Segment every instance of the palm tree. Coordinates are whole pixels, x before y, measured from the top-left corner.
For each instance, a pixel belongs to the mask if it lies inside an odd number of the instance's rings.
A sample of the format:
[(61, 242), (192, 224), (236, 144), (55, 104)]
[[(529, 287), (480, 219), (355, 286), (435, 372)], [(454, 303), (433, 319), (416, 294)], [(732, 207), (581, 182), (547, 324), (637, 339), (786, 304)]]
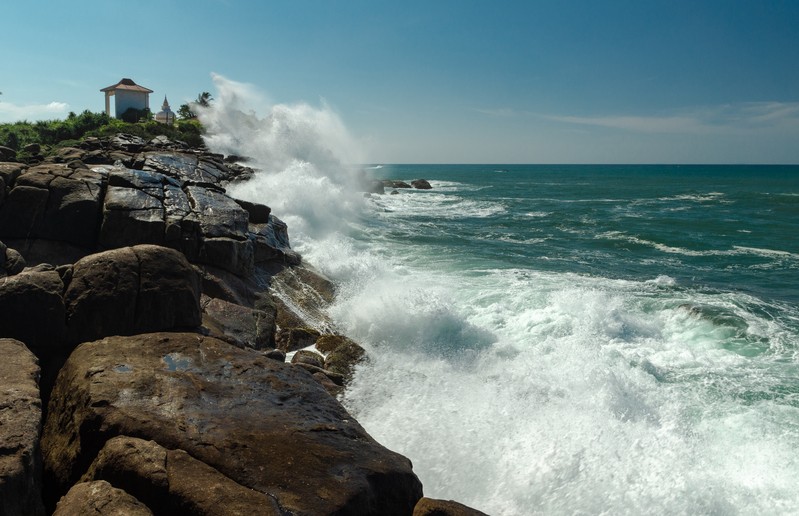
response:
[(203, 107), (209, 107), (210, 102), (214, 100), (209, 92), (201, 92), (198, 96), (195, 103)]

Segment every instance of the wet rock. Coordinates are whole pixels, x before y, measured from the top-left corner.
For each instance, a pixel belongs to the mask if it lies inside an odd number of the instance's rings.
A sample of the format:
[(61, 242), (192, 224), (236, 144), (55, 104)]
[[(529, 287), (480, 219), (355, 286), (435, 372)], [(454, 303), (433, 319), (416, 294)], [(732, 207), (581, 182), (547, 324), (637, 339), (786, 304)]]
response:
[(140, 151), (146, 145), (146, 141), (144, 139), (137, 136), (121, 133), (109, 139), (108, 143), (110, 148), (133, 153)]
[(296, 352), (292, 358), (291, 363), (294, 364), (307, 364), (322, 369), (324, 366), (324, 357), (318, 353), (310, 350), (301, 349)]
[(102, 480), (77, 484), (71, 488), (67, 494), (59, 501), (53, 516), (91, 515), (96, 516), (153, 516), (152, 511), (134, 497), (122, 490), (114, 487), (107, 482)]
[(241, 348), (246, 347), (257, 349), (272, 349), (275, 345), (275, 329), (274, 316), (270, 317), (266, 312), (236, 304), (216, 298), (205, 298), (203, 305), (203, 324), (212, 331), (212, 335)]
[(143, 152), (137, 158), (132, 168), (161, 173), (180, 181), (182, 186), (190, 184), (203, 184), (220, 185), (231, 179), (232, 175), (227, 166), (222, 161), (208, 154), (200, 155), (175, 152)]
[(249, 213), (249, 223), (268, 223), (270, 218), (271, 208), (265, 205), (237, 199), (233, 199), (237, 203)]
[(339, 347), (345, 344), (353, 343), (355, 342), (343, 335), (331, 334), (327, 334), (319, 337), (315, 343), (316, 349), (325, 354), (329, 353), (335, 350)]
[(424, 497), (416, 505), (413, 512), (413, 516), (487, 516), (485, 513), (451, 500), (443, 500)]
[(411, 185), (416, 189), (432, 189), (432, 187), (428, 181), (424, 179), (417, 179), (413, 181), (412, 180)]
[(46, 480), (62, 493), (85, 471), (108, 440), (121, 434), (154, 441), (166, 449), (181, 449), (237, 483), (274, 498), (285, 511), (296, 514), (409, 514), (421, 495), (421, 486), (407, 459), (378, 445), (309, 374), (300, 368), (270, 360), (255, 351), (242, 350), (215, 339), (194, 334), (158, 334), (112, 337), (78, 346), (62, 369), (55, 386), (42, 440)]
[(267, 495), (240, 485), (206, 464), (192, 457), (183, 450), (167, 450), (155, 442), (123, 436), (108, 440), (83, 479), (103, 479), (133, 495), (142, 502), (163, 514), (191, 514), (212, 516), (243, 515), (282, 515), (275, 500)]
[(320, 335), (318, 331), (312, 328), (305, 328), (299, 327), (297, 328), (288, 328), (282, 329), (277, 333), (276, 340), (277, 348), (286, 353), (298, 350), (313, 345)]
[(149, 245), (142, 245), (112, 250), (88, 256), (74, 264), (71, 281), (64, 294), (68, 325), (68, 340), (73, 343), (88, 341), (109, 335), (122, 335), (176, 328), (197, 327), (201, 322), (199, 302), (200, 290), (199, 276), (181, 253), (171, 249)]
[(101, 201), (105, 189), (104, 177), (101, 173), (86, 169), (72, 169), (65, 165), (53, 164), (44, 164), (29, 169), (19, 175), (0, 210), (0, 237), (13, 238), (40, 238), (67, 242), (89, 248), (96, 244), (101, 214)]
[(290, 267), (284, 267), (272, 276), (270, 285), (278, 306), (277, 317), (277, 323), (280, 328), (287, 328), (303, 326), (311, 326), (332, 332), (332, 325), (328, 319), (326, 311), (328, 305), (335, 298), (335, 288), (332, 282), (321, 274), (306, 265)]
[(14, 339), (0, 338), (0, 515), (40, 515), (44, 513), (41, 495), (41, 463), (38, 444), (41, 422), (41, 402), (38, 382), (40, 373), (37, 359), (22, 343)]
[(341, 375), (345, 378), (345, 383), (351, 379), (355, 366), (365, 358), (366, 354), (364, 349), (353, 341), (349, 341), (341, 344), (326, 355), (324, 365), (325, 369)]
[(255, 263), (261, 263), (272, 261), (281, 261), (289, 265), (299, 265), (301, 261), (300, 256), (290, 248), (287, 226), (283, 221), (273, 215), (270, 215), (268, 224), (259, 229), (253, 236), (255, 248)]
[(8, 337), (17, 339), (25, 343), (31, 351), (41, 358), (61, 349), (66, 331), (65, 322), (65, 308), (62, 296), (64, 286), (57, 271), (35, 272), (24, 271), (18, 274), (0, 280), (0, 337)]
[(382, 181), (385, 187), (393, 188), (395, 189), (399, 188), (404, 189), (408, 189), (412, 188), (411, 185), (403, 181), (397, 180), (392, 180), (388, 179)]

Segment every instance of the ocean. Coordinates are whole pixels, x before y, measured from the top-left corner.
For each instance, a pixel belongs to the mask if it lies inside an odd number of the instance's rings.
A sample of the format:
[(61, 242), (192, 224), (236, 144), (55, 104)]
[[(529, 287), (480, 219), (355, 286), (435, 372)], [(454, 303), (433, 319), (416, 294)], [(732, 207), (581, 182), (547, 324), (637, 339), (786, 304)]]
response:
[(427, 178), (434, 188), (368, 197), (366, 210), (347, 240), (348, 258), (360, 262), (358, 267), (318, 257), (323, 269), (346, 287), (331, 313), (343, 330), (367, 346), (373, 359), (361, 368), (343, 402), (377, 440), (412, 459), (428, 496), (455, 499), (492, 514), (797, 514), (799, 505), (799, 337), (799, 167), (702, 166), (387, 165), (373, 171), (379, 177), (407, 180)]
[[(459, 501), (493, 515), (571, 514), (799, 514), (799, 284), (799, 166), (480, 165), (419, 165), (345, 166), (349, 140), (339, 121), (326, 109), (276, 105), (263, 117), (247, 110), (236, 84), (220, 82), (215, 109), (201, 116), (212, 150), (250, 157), (249, 164), (260, 169), (252, 181), (230, 186), (231, 195), (267, 204), (288, 224), (293, 247), (338, 285), (338, 297), (328, 312), (338, 329), (366, 347), (370, 359), (359, 366), (342, 402), (376, 440), (411, 459), (427, 496)], [(428, 179), (433, 190), (407, 190), (365, 197), (358, 185), (364, 175), (401, 180)]]

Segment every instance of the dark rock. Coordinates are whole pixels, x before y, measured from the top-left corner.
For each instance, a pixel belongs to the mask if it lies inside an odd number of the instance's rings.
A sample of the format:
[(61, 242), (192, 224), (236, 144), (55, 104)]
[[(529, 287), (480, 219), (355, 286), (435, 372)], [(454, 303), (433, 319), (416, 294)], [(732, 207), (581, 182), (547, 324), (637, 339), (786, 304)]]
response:
[(432, 187), (428, 181), (424, 179), (417, 179), (413, 181), (412, 180), (411, 184), (414, 188), (419, 189), (432, 189)]
[(59, 492), (64, 492), (88, 467), (105, 443), (118, 434), (153, 440), (166, 449), (185, 451), (235, 482), (276, 499), (284, 511), (295, 514), (409, 514), (421, 495), (421, 486), (407, 459), (378, 445), (305, 370), (268, 359), (255, 351), (241, 350), (213, 338), (192, 334), (160, 334), (114, 337), (78, 346), (61, 370), (53, 392), (42, 439), (45, 479)]
[(23, 165), (16, 163), (4, 163), (0, 162), (0, 178), (7, 188), (13, 187), (17, 177), (21, 174), (24, 169)]
[(17, 177), (16, 181), (0, 211), (0, 236), (11, 238), (40, 238), (67, 242), (80, 246), (90, 248), (96, 244), (101, 214), (101, 200), (104, 194), (104, 177), (102, 173), (86, 169), (71, 169), (65, 165), (53, 164), (45, 164), (28, 169)]
[(263, 353), (263, 356), (269, 359), (275, 360), (282, 363), (285, 362), (286, 357), (286, 353), (278, 349), (274, 349)]
[(142, 245), (113, 250), (88, 256), (74, 264), (71, 281), (64, 295), (64, 300), (67, 310), (68, 340), (73, 343), (88, 341), (110, 335), (123, 335), (168, 329), (195, 327), (201, 323), (199, 302), (200, 282), (198, 275), (181, 253), (171, 249), (148, 245)]
[(31, 155), (38, 155), (41, 151), (41, 145), (37, 143), (30, 143), (32, 144), (25, 145), (22, 150), (27, 153)]
[(48, 263), (56, 266), (74, 263), (85, 256), (92, 253), (89, 250), (69, 243), (51, 240), (37, 239), (10, 239), (5, 242), (10, 246), (16, 249), (24, 256), (27, 266), (30, 266), (42, 263)]
[(232, 238), (221, 237), (219, 238), (205, 238), (202, 243), (197, 260), (202, 263), (206, 263), (220, 267), (241, 276), (246, 276), (252, 273), (254, 264), (254, 247), (250, 240), (240, 240)]
[(454, 501), (448, 500), (433, 499), (424, 497), (416, 505), (413, 512), (413, 516), (488, 516), (484, 513)]
[(123, 436), (109, 439), (83, 479), (103, 479), (123, 489), (150, 507), (155, 507), (160, 514), (233, 515), (283, 515), (276, 501), (267, 495), (240, 485), (206, 464), (192, 457), (183, 450), (167, 450), (155, 442)]
[(57, 163), (66, 163), (75, 160), (82, 160), (86, 153), (86, 151), (82, 149), (73, 147), (62, 147), (54, 150), (50, 155), (48, 160)]
[(233, 199), (237, 203), (249, 213), (249, 223), (268, 223), (270, 218), (271, 208), (265, 205), (237, 199)]
[(384, 180), (382, 181), (385, 187), (393, 188), (397, 188), (408, 189), (412, 188), (411, 185), (403, 181), (397, 180), (392, 180)]
[(158, 151), (141, 153), (133, 164), (133, 168), (162, 173), (178, 180), (182, 186), (189, 184), (203, 184), (220, 185), (233, 177), (231, 173), (221, 159), (216, 159), (208, 155), (199, 155), (174, 152), (164, 152)]
[(104, 516), (153, 516), (152, 511), (134, 497), (122, 490), (114, 487), (106, 481), (102, 480), (77, 484), (72, 487), (66, 495), (59, 501), (53, 516), (70, 516), (81, 515)]
[(247, 238), (249, 213), (230, 197), (222, 193), (197, 186), (188, 186), (185, 190), (189, 198), (190, 203), (198, 217), (203, 234), (206, 238), (217, 237), (224, 237), (242, 240)]
[(57, 272), (30, 272), (24, 271), (19, 274), (0, 280), (0, 337), (9, 337), (22, 341), (40, 358), (47, 355), (60, 348), (65, 334), (65, 310), (62, 294), (64, 286)]
[(5, 262), (4, 267), (7, 275), (14, 275), (20, 273), (26, 266), (26, 262), (23, 256), (15, 249), (7, 248), (5, 252)]
[(365, 350), (359, 345), (352, 341), (348, 341), (338, 346), (332, 351), (326, 355), (324, 366), (325, 369), (344, 376), (346, 382), (350, 381), (355, 366), (363, 360), (366, 355)]
[(15, 150), (8, 147), (0, 146), (0, 161), (7, 162), (11, 162), (16, 161), (16, 154), (17, 154)]
[(258, 349), (272, 349), (275, 345), (275, 332), (274, 317), (270, 318), (265, 312), (215, 298), (206, 298), (203, 304), (203, 324), (211, 330), (213, 336), (242, 348), (247, 347)]
[(44, 507), (42, 503), (41, 462), (38, 443), (41, 423), (41, 402), (38, 382), (40, 371), (36, 357), (27, 349), (23, 343), (13, 339), (1, 338), (0, 343), (0, 515), (44, 515)]
[(291, 362), (293, 364), (308, 364), (322, 369), (324, 365), (324, 357), (318, 353), (310, 350), (300, 349), (293, 355)]
[(390, 193), (390, 195), (398, 195), (399, 193), (399, 191), (397, 190), (392, 190)]
[(304, 348), (313, 345), (320, 335), (317, 330), (310, 328), (301, 328), (288, 328), (282, 329), (277, 333), (276, 340), (277, 348), (286, 353)]
[(331, 334), (327, 334), (319, 337), (315, 343), (315, 347), (321, 352), (326, 354), (335, 350), (344, 344), (355, 343), (347, 337), (342, 335)]
[(113, 149), (134, 153), (139, 151), (146, 145), (146, 141), (144, 139), (137, 136), (120, 133), (113, 137), (109, 141), (109, 146)]

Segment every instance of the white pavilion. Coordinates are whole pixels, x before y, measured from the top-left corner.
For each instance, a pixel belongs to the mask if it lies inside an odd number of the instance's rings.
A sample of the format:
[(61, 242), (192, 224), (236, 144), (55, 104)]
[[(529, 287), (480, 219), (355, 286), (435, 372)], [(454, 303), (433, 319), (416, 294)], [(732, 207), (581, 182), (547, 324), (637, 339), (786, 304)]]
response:
[(105, 111), (108, 116), (111, 116), (110, 101), (112, 95), (115, 99), (115, 116), (118, 118), (130, 108), (140, 109), (149, 109), (149, 94), (154, 91), (136, 84), (133, 80), (127, 78), (123, 78), (116, 84), (99, 90), (105, 93)]

